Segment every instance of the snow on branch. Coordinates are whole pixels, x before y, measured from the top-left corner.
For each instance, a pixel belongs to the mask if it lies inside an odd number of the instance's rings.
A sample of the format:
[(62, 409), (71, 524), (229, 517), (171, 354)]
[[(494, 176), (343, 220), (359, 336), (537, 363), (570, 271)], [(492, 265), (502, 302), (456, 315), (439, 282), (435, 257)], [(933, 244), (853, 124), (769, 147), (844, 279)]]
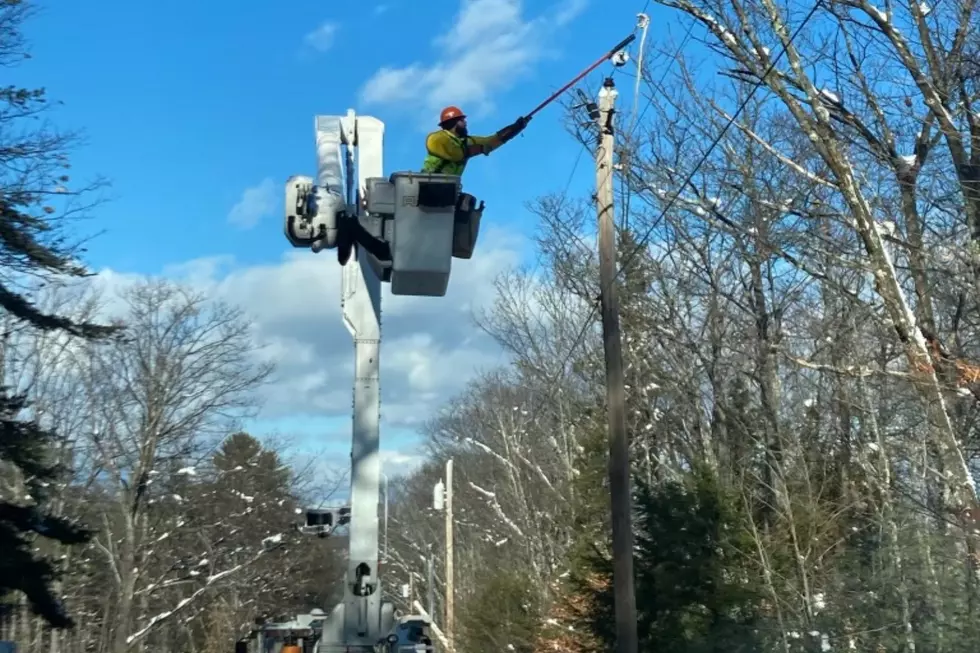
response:
[(158, 614), (151, 618), (145, 626), (127, 637), (126, 642), (130, 646), (147, 634), (157, 625), (166, 619), (175, 615), (181, 611), (218, 582), (252, 565), (271, 549), (261, 549), (254, 556), (244, 562), (210, 576), (206, 579), (203, 585), (194, 591), (191, 595), (180, 600), (178, 604), (172, 609)]
[(724, 118), (729, 121), (746, 136), (750, 138), (775, 158), (801, 176), (814, 183), (831, 188), (837, 188), (834, 183), (812, 172), (779, 150), (766, 139), (761, 136), (740, 121), (734, 121), (732, 116), (718, 106), (715, 102), (711, 102), (714, 109)]
[(839, 367), (827, 364), (819, 363), (796, 357), (789, 354), (785, 353), (787, 359), (795, 364), (808, 369), (824, 372), (829, 372), (840, 375), (858, 378), (863, 378), (878, 374), (908, 379), (910, 375), (905, 372), (890, 370), (875, 369), (864, 365), (848, 365), (844, 367)]
[[(728, 229), (733, 235), (743, 235), (749, 232), (721, 213), (718, 208), (700, 197), (692, 199), (680, 197), (679, 190), (675, 201), (693, 208), (693, 212), (701, 218), (716, 225)], [(830, 282), (830, 278), (824, 271), (814, 268), (809, 263), (771, 242), (767, 242), (766, 246), (770, 251), (796, 268), (819, 280)], [(666, 200), (668, 194), (666, 190), (652, 186), (646, 186), (662, 200)], [(781, 206), (779, 210), (791, 212), (793, 207)], [(709, 206), (710, 210), (705, 210), (704, 206)], [(841, 290), (848, 292), (840, 285)]]
[(477, 447), (498, 460), (507, 467), (516, 472), (518, 470), (512, 462), (485, 444), (477, 441), (470, 437), (466, 437), (463, 441)]
[(686, 12), (700, 22), (734, 53), (740, 53), (742, 49), (740, 44), (731, 31), (721, 24), (714, 16), (709, 13), (704, 11), (690, 3), (681, 1), (683, 2), (670, 2), (664, 3), (670, 6), (674, 6)]
[(539, 464), (534, 463), (521, 453), (519, 451), (516, 456), (523, 462), (536, 474), (549, 490), (556, 494), (560, 494)]
[(487, 499), (487, 503), (492, 507), (496, 515), (518, 536), (524, 538), (524, 532), (505, 514), (500, 505), (495, 493), (485, 489), (477, 485), (472, 482), (468, 482), (469, 486)]
[[(558, 492), (551, 481), (540, 467), (529, 459), (521, 451), (515, 451), (514, 455), (542, 480), (549, 490), (558, 494)], [(498, 460), (513, 472), (520, 472), (514, 463), (485, 444), (479, 442), (467, 436), (463, 441), (474, 445)], [(501, 427), (501, 436), (506, 439), (507, 435)]]

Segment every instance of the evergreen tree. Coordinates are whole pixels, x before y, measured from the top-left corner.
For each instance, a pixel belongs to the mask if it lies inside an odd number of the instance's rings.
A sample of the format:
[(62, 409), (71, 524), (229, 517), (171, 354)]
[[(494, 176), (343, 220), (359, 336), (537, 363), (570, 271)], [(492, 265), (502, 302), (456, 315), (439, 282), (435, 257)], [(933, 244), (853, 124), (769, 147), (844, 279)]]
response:
[[(737, 514), (712, 473), (698, 471), (684, 482), (668, 482), (651, 488), (641, 484), (636, 499), (636, 549), (635, 566), (636, 598), (641, 651), (670, 651), (678, 653), (745, 653), (761, 650), (758, 634), (758, 594), (753, 580), (740, 562), (740, 552), (748, 546), (738, 528)], [(581, 586), (583, 591), (590, 590), (596, 595), (590, 613), (591, 629), (610, 651), (615, 643), (612, 562), (605, 557), (594, 556), (590, 572), (591, 584)], [(607, 580), (597, 586), (595, 576)]]
[(189, 506), (183, 516), (192, 526), (180, 542), (190, 560), (199, 546), (196, 538), (201, 528), (208, 530), (208, 539), (221, 545), (212, 547), (206, 556), (215, 570), (227, 570), (246, 563), (249, 567), (223, 586), (221, 605), (208, 608), (209, 624), (204, 630), (194, 629), (200, 646), (219, 632), (230, 638), (242, 636), (241, 627), (257, 616), (297, 613), (324, 606), (323, 596), (333, 590), (331, 583), (338, 575), (335, 539), (302, 538), (296, 543), (285, 540), (283, 545), (268, 551), (258, 560), (253, 560), (257, 552), (264, 549), (265, 538), (292, 533), (301, 504), (293, 486), (293, 471), (280, 457), (278, 453), (247, 433), (237, 432), (225, 439), (211, 458), (207, 479), (196, 483), (187, 493)]
[(284, 465), (275, 451), (263, 448), (262, 443), (248, 433), (240, 432), (227, 437), (213, 457), (214, 468), (222, 475), (222, 486), (225, 491), (243, 492), (262, 495), (263, 505), (270, 504), (273, 499), (284, 500), (290, 497), (291, 470)]
[[(80, 195), (68, 189), (66, 148), (71, 138), (50, 130), (39, 119), (47, 104), (44, 90), (10, 86), (0, 89), (0, 149), (4, 165), (0, 169), (0, 308), (23, 328), (62, 332), (89, 340), (106, 337), (116, 329), (45, 312), (31, 299), (31, 289), (39, 279), (83, 277), (88, 274), (76, 257), (78, 250), (63, 232), (68, 216), (78, 208), (69, 202)], [(45, 490), (60, 478), (58, 465), (49, 460), (49, 445), (57, 436), (24, 416), (28, 401), (14, 389), (0, 385), (0, 462), (7, 470), (17, 470), (25, 478), (23, 491), (0, 497), (0, 597), (16, 591), (25, 593), (33, 609), (55, 627), (69, 627), (72, 622), (49, 587), (57, 572), (51, 563), (33, 553), (33, 539), (40, 535), (65, 544), (84, 543), (89, 533), (45, 511)], [(25, 0), (0, 0), (0, 65), (9, 66), (27, 57), (20, 28), (33, 9)], [(52, 197), (65, 200), (65, 208), (59, 212)]]
[(25, 495), (18, 500), (0, 500), (0, 596), (17, 590), (26, 595), (34, 611), (44, 617), (54, 627), (68, 627), (73, 623), (49, 588), (58, 573), (50, 561), (34, 555), (32, 541), (34, 535), (41, 535), (68, 545), (85, 543), (89, 538), (90, 533), (66, 520), (47, 513), (42, 509), (47, 491), (60, 476), (57, 466), (47, 463), (45, 451), (55, 435), (44, 430), (35, 422), (18, 420), (16, 416), (23, 411), (25, 404), (24, 398), (7, 396), (5, 387), (0, 393), (0, 461), (15, 466), (24, 477)]
[(501, 568), (477, 586), (473, 595), (464, 603), (460, 612), (461, 649), (478, 653), (498, 653), (502, 651), (511, 651), (515, 653), (533, 653), (541, 618), (540, 606), (541, 600), (536, 589), (528, 581), (527, 577), (513, 570)]

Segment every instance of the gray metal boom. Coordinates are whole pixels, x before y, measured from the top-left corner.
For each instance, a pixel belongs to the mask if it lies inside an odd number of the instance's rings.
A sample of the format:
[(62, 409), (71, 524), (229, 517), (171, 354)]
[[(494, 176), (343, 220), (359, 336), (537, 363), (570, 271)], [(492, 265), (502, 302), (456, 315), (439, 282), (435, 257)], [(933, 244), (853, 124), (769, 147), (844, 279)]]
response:
[[(355, 371), (353, 398), (349, 556), (343, 603), (336, 608), (324, 625), (319, 648), (322, 652), (334, 646), (353, 647), (372, 647), (384, 639), (393, 626), (393, 606), (383, 605), (379, 569), (379, 528), (380, 462), (379, 454), (380, 406), (381, 281), (358, 251), (356, 258), (343, 268), (341, 295), (343, 319), (354, 341)], [(365, 179), (383, 175), (383, 123), (374, 117), (358, 116), (351, 111), (345, 116), (317, 116), (316, 121), (318, 164), (318, 187), (332, 191), (341, 177), (345, 179), (345, 198), (348, 216), (358, 216)]]
[[(458, 177), (395, 172), (389, 180), (383, 177), (383, 123), (374, 117), (358, 116), (351, 110), (344, 116), (317, 116), (315, 121), (318, 164), (316, 179), (300, 175), (289, 177), (285, 190), (285, 235), (292, 245), (319, 251), (336, 248), (342, 270), (341, 301), (343, 320), (353, 339), (355, 357), (351, 457), (351, 491), (349, 512), (311, 509), (300, 532), (327, 537), (338, 524), (349, 523), (349, 553), (343, 600), (325, 619), (302, 614), (299, 625), (281, 624), (266, 629), (271, 633), (302, 632), (305, 637), (315, 637), (317, 653), (336, 650), (361, 651), (432, 650), (428, 637), (429, 621), (421, 616), (402, 616), (396, 623), (394, 605), (382, 600), (379, 559), (380, 460), (379, 456), (380, 398), (381, 283), (390, 282), (393, 294), (440, 296), (446, 293), (452, 257), (469, 258), (475, 245), (482, 208), (472, 196), (462, 195)], [(363, 235), (390, 248), (368, 252)]]

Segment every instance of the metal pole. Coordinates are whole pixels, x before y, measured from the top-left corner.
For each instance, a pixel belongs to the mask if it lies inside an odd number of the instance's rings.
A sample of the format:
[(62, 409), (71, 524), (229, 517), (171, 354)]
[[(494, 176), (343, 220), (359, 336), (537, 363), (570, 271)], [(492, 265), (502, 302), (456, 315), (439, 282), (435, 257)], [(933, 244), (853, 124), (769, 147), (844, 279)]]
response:
[(620, 327), (615, 283), (616, 269), (613, 193), (614, 104), (617, 94), (612, 78), (607, 78), (599, 95), (599, 110), (598, 124), (600, 140), (596, 154), (599, 266), (601, 289), (601, 314), (605, 355), (609, 451), (608, 469), (611, 499), (612, 544), (614, 563), (614, 590), (617, 653), (638, 653), (638, 643), (634, 586), (629, 445), (625, 419), (625, 378), (622, 355)]
[[(378, 496), (380, 489), (380, 399), (381, 281), (365, 258), (359, 254), (342, 269), (341, 300), (343, 320), (354, 340), (354, 380), (352, 426), (351, 483), (348, 570), (345, 597), (343, 643), (348, 646), (376, 643), (385, 634), (381, 632), (382, 604), (378, 572), (380, 533)], [(383, 124), (379, 120), (350, 112), (340, 121), (347, 149), (344, 164), (348, 203), (356, 206), (368, 178), (383, 176)], [(356, 167), (353, 154), (355, 142), (357, 154)]]
[(454, 639), (455, 635), (454, 620), (454, 571), (453, 548), (453, 460), (449, 459), (446, 464), (445, 541), (446, 578), (445, 597), (446, 606), (445, 627), (445, 633), (450, 646), (450, 653), (454, 651)]

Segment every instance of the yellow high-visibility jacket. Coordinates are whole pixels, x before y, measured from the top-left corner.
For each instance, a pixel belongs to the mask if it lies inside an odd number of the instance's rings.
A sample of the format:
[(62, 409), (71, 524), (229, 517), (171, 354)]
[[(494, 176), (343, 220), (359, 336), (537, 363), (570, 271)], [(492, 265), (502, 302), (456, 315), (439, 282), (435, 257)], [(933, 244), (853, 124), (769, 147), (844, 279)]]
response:
[(461, 139), (453, 132), (443, 129), (429, 134), (426, 139), (427, 155), (423, 164), (422, 173), (446, 174), (461, 176), (470, 158), (482, 154), (488, 154), (501, 146), (505, 142), (498, 133), (491, 136), (468, 136)]

